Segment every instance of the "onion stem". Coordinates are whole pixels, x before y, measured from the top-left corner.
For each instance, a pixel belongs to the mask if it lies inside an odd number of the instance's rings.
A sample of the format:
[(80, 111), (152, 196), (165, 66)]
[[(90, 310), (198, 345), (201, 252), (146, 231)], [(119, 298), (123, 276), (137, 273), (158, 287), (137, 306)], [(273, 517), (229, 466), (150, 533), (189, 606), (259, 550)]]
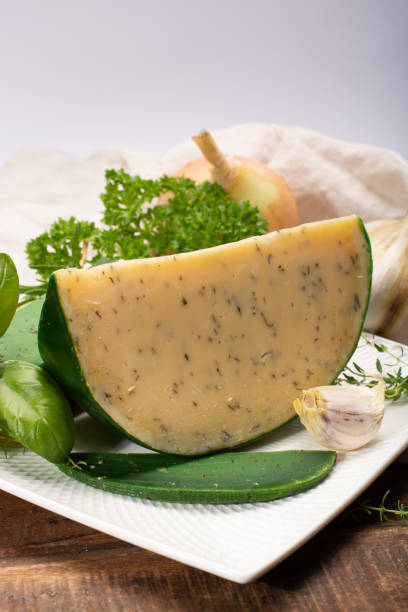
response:
[(192, 138), (200, 149), (205, 159), (213, 166), (214, 172), (214, 179), (226, 190), (234, 183), (237, 177), (237, 173), (233, 166), (229, 163), (226, 157), (218, 147), (211, 134), (206, 130), (204, 130)]

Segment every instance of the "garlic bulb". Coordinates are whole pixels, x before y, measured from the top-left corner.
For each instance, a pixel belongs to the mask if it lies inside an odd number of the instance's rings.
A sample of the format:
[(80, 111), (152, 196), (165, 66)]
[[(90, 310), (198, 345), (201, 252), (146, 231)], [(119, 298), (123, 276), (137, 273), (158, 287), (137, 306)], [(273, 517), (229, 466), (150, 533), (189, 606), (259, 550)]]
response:
[[(216, 181), (228, 192), (234, 200), (241, 203), (248, 200), (251, 204), (258, 207), (262, 215), (268, 222), (270, 231), (294, 226), (299, 223), (298, 208), (294, 197), (285, 180), (264, 164), (258, 161), (237, 156), (227, 156), (222, 153), (208, 131), (204, 131), (192, 138), (203, 154), (203, 157), (188, 163), (176, 172), (173, 176), (183, 176), (191, 179), (198, 183), (206, 181)], [(166, 203), (166, 196), (159, 199), (160, 204)]]
[(408, 213), (404, 218), (395, 220), (381, 220), (367, 223), (366, 228), (371, 241), (373, 260), (373, 268), (372, 289), (369, 307), (364, 328), (368, 331), (408, 344)]
[(349, 451), (362, 447), (374, 438), (380, 426), (384, 414), (385, 404), (385, 382), (381, 379), (375, 387), (371, 388), (363, 386), (345, 385), (324, 386), (311, 388), (302, 392), (302, 396), (294, 401), (293, 405), (303, 424), (315, 440), (323, 446), (334, 450)]

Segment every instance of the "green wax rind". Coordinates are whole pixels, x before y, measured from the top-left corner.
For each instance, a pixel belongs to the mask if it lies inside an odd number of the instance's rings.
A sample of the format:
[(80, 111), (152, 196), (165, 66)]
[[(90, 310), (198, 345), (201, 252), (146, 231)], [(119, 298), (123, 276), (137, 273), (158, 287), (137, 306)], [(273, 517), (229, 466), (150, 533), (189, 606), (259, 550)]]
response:
[(107, 453), (75, 453), (70, 456), (72, 461), (57, 465), (60, 470), (74, 479), (99, 489), (114, 493), (148, 499), (154, 501), (205, 504), (227, 504), (253, 502), (264, 502), (300, 493), (320, 483), (328, 474), (335, 463), (336, 455), (335, 451), (323, 451), (289, 450), (269, 452), (228, 452), (190, 459), (181, 456), (150, 453), (133, 453), (129, 454)]

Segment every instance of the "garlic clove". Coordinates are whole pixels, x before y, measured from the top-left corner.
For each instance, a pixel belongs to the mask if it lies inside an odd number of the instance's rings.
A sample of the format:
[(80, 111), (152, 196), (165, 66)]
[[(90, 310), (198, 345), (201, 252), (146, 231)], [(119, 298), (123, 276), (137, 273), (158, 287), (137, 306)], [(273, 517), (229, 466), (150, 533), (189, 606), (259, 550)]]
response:
[(372, 289), (369, 307), (364, 328), (368, 331), (406, 343), (408, 342), (408, 215), (402, 219), (392, 220), (383, 220), (367, 223), (366, 228), (371, 241), (373, 264)]
[[(203, 157), (188, 163), (177, 171), (173, 176), (183, 176), (191, 179), (198, 183), (207, 180), (217, 182), (226, 189), (234, 200), (241, 203), (248, 200), (253, 205), (258, 207), (262, 215), (268, 222), (270, 231), (276, 230), (297, 225), (299, 221), (298, 208), (292, 192), (284, 179), (273, 171), (266, 165), (256, 160), (235, 156), (226, 156), (218, 147), (211, 134), (206, 130), (192, 138), (202, 152)], [(162, 196), (159, 200), (160, 205), (166, 202), (166, 196)]]
[(369, 388), (364, 386), (344, 385), (323, 386), (308, 389), (303, 391), (301, 397), (296, 399), (293, 405), (303, 424), (315, 440), (325, 447), (340, 451), (349, 451), (362, 447), (374, 438), (382, 422), (385, 406), (385, 382), (381, 379), (375, 387)]

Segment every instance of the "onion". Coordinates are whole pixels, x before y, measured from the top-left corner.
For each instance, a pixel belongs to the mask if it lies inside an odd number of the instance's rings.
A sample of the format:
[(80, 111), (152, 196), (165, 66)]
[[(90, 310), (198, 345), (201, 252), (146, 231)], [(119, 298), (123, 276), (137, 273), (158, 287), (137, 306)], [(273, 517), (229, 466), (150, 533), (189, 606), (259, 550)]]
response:
[[(293, 195), (285, 180), (264, 164), (258, 161), (238, 156), (227, 156), (222, 153), (208, 131), (204, 131), (192, 138), (205, 156), (188, 163), (173, 175), (192, 179), (197, 183), (206, 181), (217, 182), (229, 193), (234, 200), (241, 203), (248, 200), (252, 205), (258, 207), (262, 216), (268, 221), (270, 231), (276, 230), (297, 225), (299, 221), (297, 204)], [(159, 203), (164, 204), (170, 196), (160, 198)]]

